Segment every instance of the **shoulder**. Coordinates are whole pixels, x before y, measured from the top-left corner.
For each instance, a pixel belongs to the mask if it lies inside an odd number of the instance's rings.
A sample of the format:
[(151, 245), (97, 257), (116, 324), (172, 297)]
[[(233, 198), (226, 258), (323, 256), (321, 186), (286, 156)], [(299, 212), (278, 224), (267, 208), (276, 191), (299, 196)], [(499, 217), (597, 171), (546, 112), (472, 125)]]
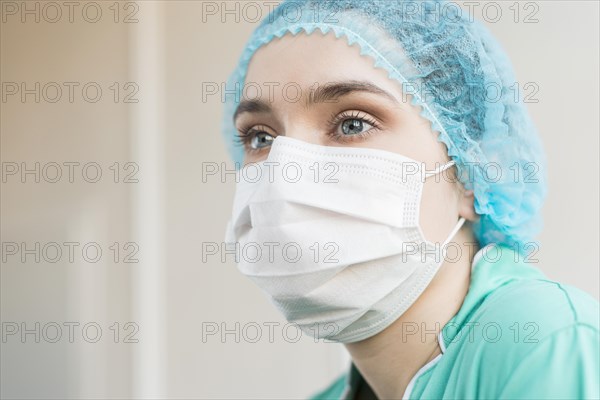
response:
[(537, 278), (513, 281), (496, 289), (482, 303), (478, 310), (481, 322), (495, 323), (516, 329), (518, 324), (527, 324), (537, 331), (536, 337), (540, 340), (561, 330), (576, 327), (587, 328), (598, 332), (600, 328), (600, 303), (590, 295), (579, 288), (548, 279)]
[(596, 399), (600, 398), (600, 383), (598, 379), (600, 375), (600, 334), (597, 328), (584, 324), (575, 323), (546, 336), (533, 345), (525, 352), (517, 352), (519, 359), (514, 362), (510, 374), (502, 381), (500, 387), (499, 398), (557, 398)]
[(348, 373), (343, 373), (325, 388), (318, 392), (313, 394), (308, 398), (311, 400), (331, 400), (336, 399), (336, 400), (341, 398), (346, 386), (348, 375)]
[(537, 278), (516, 280), (499, 287), (485, 298), (470, 319), (472, 340), (463, 343), (463, 350), (477, 360), (484, 375), (485, 386), (490, 392), (480, 394), (504, 398), (544, 398), (548, 397), (571, 398), (598, 398), (600, 391), (598, 380), (600, 373), (600, 305), (595, 298), (578, 288), (548, 279)]

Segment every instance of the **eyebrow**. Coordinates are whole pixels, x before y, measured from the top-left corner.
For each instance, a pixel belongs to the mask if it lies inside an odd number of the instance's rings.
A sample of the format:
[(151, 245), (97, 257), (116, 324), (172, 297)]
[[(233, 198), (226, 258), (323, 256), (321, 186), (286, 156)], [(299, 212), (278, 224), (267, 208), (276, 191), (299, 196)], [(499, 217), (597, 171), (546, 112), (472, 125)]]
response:
[[(306, 101), (306, 107), (323, 102), (331, 102), (345, 96), (358, 92), (369, 93), (385, 97), (398, 105), (397, 99), (391, 94), (380, 87), (369, 82), (359, 81), (353, 81), (336, 82), (332, 82), (319, 86), (315, 89), (310, 91), (309, 95)], [(254, 99), (252, 100), (244, 100), (240, 103), (235, 112), (233, 118), (234, 123), (240, 114), (245, 112), (258, 113), (266, 113), (271, 111), (272, 109), (269, 103), (259, 100)]]

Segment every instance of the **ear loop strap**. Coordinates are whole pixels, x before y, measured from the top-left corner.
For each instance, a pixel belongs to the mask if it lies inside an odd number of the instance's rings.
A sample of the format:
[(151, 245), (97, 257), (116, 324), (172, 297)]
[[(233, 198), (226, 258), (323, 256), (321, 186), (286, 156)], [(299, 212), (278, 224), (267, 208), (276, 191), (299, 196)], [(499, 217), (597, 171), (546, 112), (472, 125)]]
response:
[[(462, 227), (466, 221), (464, 217), (460, 217), (457, 223), (447, 238), (444, 242), (441, 247), (445, 257), (445, 251), (448, 244)], [(424, 172), (425, 179), (431, 176), (437, 175), (437, 174), (441, 173), (451, 167), (455, 165), (455, 160), (451, 160), (432, 172)]]
[(453, 237), (454, 237), (464, 224), (466, 220), (465, 219), (464, 217), (460, 217), (459, 221), (453, 229), (448, 237), (445, 241), (441, 246), (442, 260), (445, 260), (447, 255), (447, 246), (451, 241)]
[(460, 217), (457, 224), (456, 225), (453, 229), (448, 237), (442, 245), (442, 248), (446, 249), (445, 248), (462, 227), (466, 221), (464, 217)]
[(431, 172), (424, 172), (424, 178), (426, 179), (431, 176), (437, 175), (437, 174), (441, 173), (452, 166), (455, 165), (455, 161), (454, 160), (450, 160), (450, 161)]

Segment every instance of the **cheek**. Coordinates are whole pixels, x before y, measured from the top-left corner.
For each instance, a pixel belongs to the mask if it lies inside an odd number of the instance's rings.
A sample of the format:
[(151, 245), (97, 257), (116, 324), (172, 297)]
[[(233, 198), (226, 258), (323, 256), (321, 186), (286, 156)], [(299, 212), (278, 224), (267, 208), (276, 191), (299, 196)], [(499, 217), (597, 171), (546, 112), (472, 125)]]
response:
[(431, 123), (418, 114), (419, 109), (414, 106), (409, 109), (402, 109), (394, 110), (392, 117), (388, 119), (384, 125), (384, 130), (379, 134), (375, 134), (373, 139), (368, 142), (381, 149), (394, 152), (419, 161), (424, 162), (429, 166), (433, 166), (437, 163), (442, 163), (447, 159), (445, 146), (437, 140), (439, 134), (431, 129)]
[(454, 226), (457, 222), (459, 211), (459, 206), (457, 190), (449, 175), (444, 174), (440, 174), (435, 176), (429, 177), (423, 187), (419, 218), (420, 224), (426, 239), (433, 242), (442, 244), (449, 234)]
[(250, 152), (246, 152), (243, 163), (244, 166), (248, 164), (253, 163), (259, 162), (265, 160), (268, 156), (269, 152), (269, 148), (259, 151)]

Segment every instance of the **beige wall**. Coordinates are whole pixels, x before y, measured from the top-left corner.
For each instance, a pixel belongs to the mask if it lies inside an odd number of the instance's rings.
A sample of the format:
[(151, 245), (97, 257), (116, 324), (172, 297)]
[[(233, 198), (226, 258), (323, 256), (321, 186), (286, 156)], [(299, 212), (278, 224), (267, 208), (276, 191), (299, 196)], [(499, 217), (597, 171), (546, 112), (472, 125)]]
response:
[[(63, 324), (63, 338), (55, 344), (28, 334), (24, 344), (18, 335), (8, 336), (2, 347), (1, 397), (14, 398), (68, 397), (75, 398), (137, 397), (202, 398), (300, 398), (323, 386), (339, 372), (346, 359), (340, 345), (313, 342), (306, 336), (296, 343), (284, 339), (281, 327), (286, 323), (253, 284), (240, 275), (232, 262), (201, 261), (201, 243), (222, 241), (234, 189), (233, 182), (202, 181), (201, 162), (228, 161), (219, 130), (221, 103), (217, 95), (201, 101), (202, 82), (224, 82), (255, 24), (210, 16), (202, 23), (202, 3), (198, 1), (139, 2), (138, 23), (123, 24), (123, 17), (135, 8), (122, 9), (116, 24), (110, 2), (99, 2), (104, 15), (98, 23), (86, 22), (76, 8), (75, 22), (37, 23), (6, 15), (0, 31), (1, 82), (81, 82), (97, 82), (103, 90), (103, 98), (95, 104), (85, 101), (76, 89), (74, 103), (66, 101), (35, 103), (31, 94), (23, 104), (16, 95), (1, 103), (1, 155), (3, 163), (98, 162), (104, 175), (99, 183), (86, 183), (77, 168), (74, 182), (36, 183), (11, 177), (1, 186), (2, 242), (33, 243), (98, 242), (104, 254), (98, 263), (86, 262), (77, 252), (75, 262), (36, 263), (30, 255), (23, 264), (18, 256), (10, 256), (1, 268), (1, 321), (43, 325), (53, 322), (97, 323), (104, 331), (98, 343), (87, 343), (76, 328), (74, 344), (68, 342)], [(541, 237), (540, 266), (551, 278), (579, 287), (599, 298), (598, 247), (598, 112), (599, 104), (598, 3), (585, 1), (539, 1), (538, 24), (515, 23), (511, 16), (488, 25), (512, 58), (519, 83), (534, 82), (539, 86), (538, 103), (528, 105), (548, 152), (550, 191), (545, 211), (546, 227)], [(113, 183), (112, 164), (137, 163), (139, 183)], [(117, 264), (108, 246), (133, 242), (139, 246), (136, 264), (123, 263), (124, 249)], [(240, 322), (239, 344), (231, 333), (222, 341), (215, 335), (202, 340), (202, 328), (208, 323), (233, 329)], [(138, 84), (137, 103), (123, 103), (125, 82)], [(136, 343), (124, 343), (126, 322), (137, 324)], [(244, 339), (244, 334), (253, 336), (252, 322), (262, 327), (262, 338), (253, 344)], [(110, 86), (115, 82), (121, 83), (121, 98), (115, 104)], [(274, 343), (269, 343), (267, 323), (280, 323), (274, 330)], [(110, 328), (116, 321), (121, 325), (118, 344)]]
[[(63, 89), (62, 97), (55, 104), (44, 100), (57, 96), (49, 85), (46, 93), (40, 92), (40, 103), (35, 103), (35, 95), (28, 95), (23, 104), (18, 94), (1, 103), (1, 157), (3, 163), (25, 163), (30, 168), (40, 162), (40, 182), (36, 184), (34, 175), (26, 175), (27, 183), (21, 183), (19, 175), (9, 177), (2, 183), (1, 206), (1, 242), (25, 242), (28, 248), (53, 242), (59, 243), (64, 252), (59, 262), (36, 262), (33, 254), (23, 263), (18, 255), (8, 256), (1, 269), (1, 319), (3, 324), (13, 322), (31, 329), (39, 322), (41, 327), (49, 326), (37, 344), (33, 334), (25, 336), (24, 344), (18, 334), (7, 338), (6, 343), (1, 343), (2, 398), (56, 397), (86, 395), (128, 395), (130, 383), (130, 345), (112, 345), (109, 328), (113, 322), (130, 322), (129, 297), (130, 274), (126, 265), (111, 263), (108, 248), (112, 243), (131, 241), (129, 217), (130, 185), (111, 183), (109, 165), (130, 161), (128, 132), (129, 106), (112, 102), (109, 87), (114, 82), (126, 82), (128, 78), (128, 27), (105, 19), (93, 24), (76, 19), (74, 23), (35, 23), (32, 15), (26, 24), (2, 14), (7, 18), (1, 27), (1, 82), (26, 82), (31, 90), (38, 81), (41, 87), (50, 82), (57, 82)], [(96, 242), (105, 253), (98, 263), (84, 262), (81, 253), (82, 245)], [(99, 163), (103, 178), (94, 184), (82, 180), (81, 166), (91, 162)], [(87, 323), (97, 323), (103, 330), (103, 338), (96, 343), (88, 343), (82, 338), (81, 327)], [(104, 93), (96, 104), (83, 100), (81, 89), (87, 82), (96, 82)], [(62, 165), (63, 178), (52, 184), (43, 178), (54, 178), (53, 162)], [(71, 264), (63, 242), (79, 242)], [(74, 182), (69, 184), (66, 162), (80, 163), (74, 170)], [(68, 88), (63, 82), (79, 82), (74, 92), (73, 103), (69, 102)], [(73, 343), (68, 342), (68, 325), (71, 321), (77, 323)], [(52, 323), (61, 325), (63, 337), (55, 343), (50, 343), (56, 332)], [(91, 327), (86, 337), (93, 341), (96, 332)], [(93, 180), (95, 172), (88, 168), (87, 178)], [(49, 246), (47, 257), (56, 257)], [(89, 100), (96, 94), (90, 88)]]

